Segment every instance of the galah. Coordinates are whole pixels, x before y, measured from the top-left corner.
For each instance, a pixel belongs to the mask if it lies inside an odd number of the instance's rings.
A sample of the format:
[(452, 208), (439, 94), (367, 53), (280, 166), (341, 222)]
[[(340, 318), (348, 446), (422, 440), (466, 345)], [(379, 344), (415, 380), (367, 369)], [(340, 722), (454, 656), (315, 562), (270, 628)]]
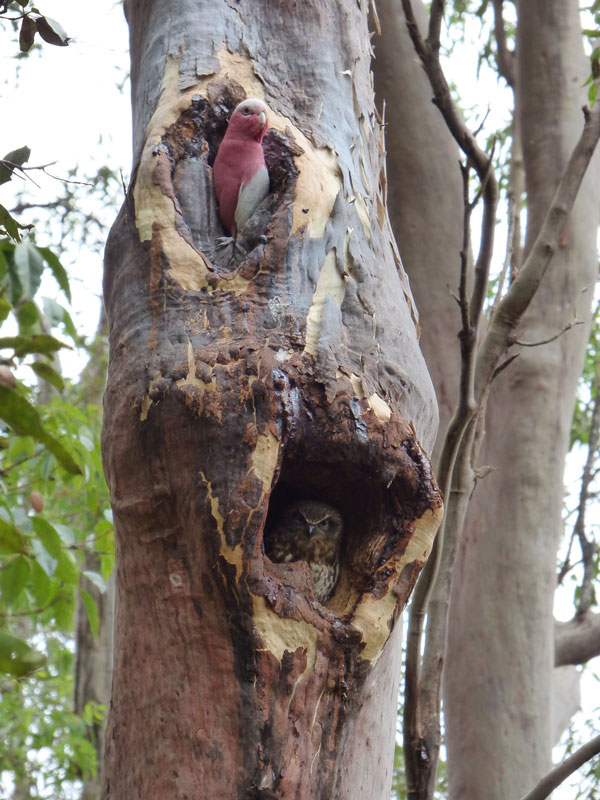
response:
[(224, 137), (219, 147), (213, 168), (213, 180), (219, 207), (220, 218), (226, 233), (234, 238), (269, 192), (269, 176), (265, 163), (262, 139), (268, 128), (268, 107), (261, 99), (247, 99), (237, 105), (231, 117)]

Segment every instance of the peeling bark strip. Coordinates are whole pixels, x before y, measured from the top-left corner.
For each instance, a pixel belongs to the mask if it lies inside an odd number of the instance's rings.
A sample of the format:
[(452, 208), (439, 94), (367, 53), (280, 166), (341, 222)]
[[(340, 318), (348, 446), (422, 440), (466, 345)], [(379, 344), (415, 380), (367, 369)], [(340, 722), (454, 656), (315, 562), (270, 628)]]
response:
[[(289, 2), (125, 2), (131, 32), (134, 127), (134, 170), (131, 190), (110, 235), (106, 253), (105, 300), (111, 324), (111, 349), (103, 438), (105, 467), (114, 509), (118, 562), (113, 696), (107, 734), (105, 798), (375, 798), (389, 796), (393, 740), (368, 742), (366, 731), (387, 730), (394, 717), (398, 666), (384, 646), (428, 555), (441, 513), (441, 500), (422, 447), (431, 447), (436, 425), (435, 400), (419, 350), (412, 299), (391, 235), (385, 207), (382, 133), (374, 114), (366, 2), (304, 2), (301, 13)], [(231, 260), (214, 248), (222, 232), (212, 187), (211, 166), (232, 109), (244, 97), (263, 97), (271, 110), (264, 146), (272, 190), (240, 237), (246, 255)], [(286, 504), (304, 497), (335, 505), (345, 519), (341, 575), (327, 608), (315, 602), (307, 563), (274, 564), (263, 554), (262, 533)], [(344, 761), (344, 753), (362, 753), (360, 780)]]

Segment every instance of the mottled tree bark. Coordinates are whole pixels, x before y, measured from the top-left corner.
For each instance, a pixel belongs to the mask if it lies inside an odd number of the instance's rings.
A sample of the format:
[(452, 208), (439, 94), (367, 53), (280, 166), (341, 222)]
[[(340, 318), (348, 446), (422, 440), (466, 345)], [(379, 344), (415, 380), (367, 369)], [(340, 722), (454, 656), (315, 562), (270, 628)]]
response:
[[(485, 797), (490, 799), (522, 796), (545, 773), (551, 762), (551, 701), (554, 648), (553, 603), (557, 546), (561, 530), (562, 476), (573, 409), (575, 387), (580, 373), (589, 326), (585, 323), (545, 346), (519, 348), (519, 358), (495, 380), (488, 408), (486, 437), (480, 460), (495, 469), (477, 488), (467, 522), (460, 562), (454, 578), (445, 687), (445, 701), (449, 780), (451, 797)], [(581, 110), (586, 98), (583, 86), (588, 70), (583, 54), (577, 3), (551, 0), (518, 3), (517, 70), (518, 123), (521, 127), (527, 198), (527, 248), (532, 244), (583, 123)], [(519, 341), (536, 342), (552, 336), (577, 315), (589, 323), (589, 306), (597, 271), (596, 230), (598, 219), (598, 157), (586, 176), (557, 253), (518, 332)]]
[[(424, 450), (433, 445), (437, 417), (432, 389), (418, 346), (414, 308), (387, 219), (381, 131), (373, 104), (366, 0), (335, 3), (236, 2), (125, 0), (131, 35), (134, 159), (132, 186), (107, 243), (105, 285), (111, 348), (103, 437), (104, 463), (114, 511), (117, 553), (117, 596), (113, 693), (107, 733), (104, 798), (356, 798), (389, 796), (399, 654), (394, 625), (430, 549), (442, 506)], [(214, 248), (221, 231), (211, 181), (211, 166), (233, 105), (246, 96), (263, 96), (272, 110), (265, 149), (272, 191), (241, 239), (247, 255), (233, 262), (224, 261)], [(263, 554), (262, 535), (278, 508), (299, 497), (315, 497), (337, 506), (345, 520), (341, 575), (327, 608), (314, 600), (306, 563), (274, 564)]]

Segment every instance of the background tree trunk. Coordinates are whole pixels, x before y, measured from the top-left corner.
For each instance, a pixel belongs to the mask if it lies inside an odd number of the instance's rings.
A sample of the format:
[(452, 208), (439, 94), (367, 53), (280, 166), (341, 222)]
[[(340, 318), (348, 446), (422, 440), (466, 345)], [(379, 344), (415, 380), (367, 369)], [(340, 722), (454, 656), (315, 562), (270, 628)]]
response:
[[(377, 5), (381, 34), (374, 37), (375, 56), (373, 70), (378, 107), (385, 110), (389, 214), (404, 267), (408, 273), (420, 320), (422, 350), (435, 387), (440, 416), (439, 434), (436, 447), (440, 444), (457, 399), (460, 356), (457, 337), (460, 326), (459, 308), (452, 294), (458, 286), (463, 223), (463, 184), (459, 166), (459, 151), (439, 111), (433, 104), (431, 87), (409, 37), (400, 0), (378, 0)], [(423, 21), (426, 15), (423, 6), (415, 4), (415, 10)]]
[[(551, 696), (554, 661), (553, 610), (557, 547), (561, 530), (562, 476), (573, 410), (574, 396), (589, 331), (589, 308), (597, 271), (596, 230), (598, 219), (598, 157), (588, 172), (564, 236), (562, 250), (554, 258), (519, 331), (519, 340), (532, 343), (553, 336), (576, 316), (587, 321), (551, 343), (536, 348), (519, 348), (519, 358), (495, 380), (488, 408), (487, 430), (480, 462), (495, 469), (477, 488), (468, 516), (460, 562), (454, 578), (445, 684), (445, 709), (450, 797), (518, 798), (546, 772), (551, 762)], [(517, 124), (521, 127), (527, 198), (527, 247), (534, 239), (582, 125), (581, 107), (587, 98), (582, 87), (589, 70), (583, 55), (577, 2), (535, 1), (518, 3), (517, 54)]]
[[(373, 105), (366, 0), (332, 4), (253, 2), (125, 2), (131, 34), (134, 159), (132, 186), (106, 246), (105, 288), (111, 348), (103, 437), (104, 462), (114, 511), (117, 553), (117, 592), (113, 694), (107, 733), (104, 797), (172, 798), (199, 793), (216, 798), (388, 798), (391, 779), (391, 752), (399, 662), (398, 647), (384, 647), (430, 548), (440, 515), (440, 500), (423, 449), (432, 447), (436, 424), (435, 400), (418, 346), (412, 298), (392, 239), (386, 212), (381, 133)], [(272, 192), (244, 233), (245, 258), (224, 264), (213, 247), (221, 229), (211, 185), (211, 166), (230, 111), (245, 96), (263, 96), (272, 109), (265, 147)], [(287, 502), (303, 497), (325, 500), (340, 510), (345, 521), (341, 576), (327, 608), (314, 601), (306, 563), (274, 564), (263, 554), (262, 533)]]

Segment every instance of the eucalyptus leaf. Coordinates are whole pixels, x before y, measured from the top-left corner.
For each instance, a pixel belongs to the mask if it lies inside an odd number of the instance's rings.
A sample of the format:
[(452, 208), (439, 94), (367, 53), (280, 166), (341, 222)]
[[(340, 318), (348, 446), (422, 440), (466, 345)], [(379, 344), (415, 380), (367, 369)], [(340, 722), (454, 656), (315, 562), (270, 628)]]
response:
[(81, 474), (81, 469), (63, 445), (45, 429), (38, 412), (29, 402), (15, 391), (0, 385), (0, 416), (12, 429), (18, 436), (31, 436), (46, 447), (66, 470), (72, 474)]
[(44, 259), (37, 248), (26, 239), (18, 244), (15, 248), (14, 255), (14, 261), (17, 273), (22, 290), (24, 299), (29, 300), (33, 299), (39, 287), (44, 266)]
[(92, 596), (84, 590), (80, 590), (80, 595), (87, 613), (88, 618), (91, 630), (94, 637), (98, 637), (99, 625), (99, 615), (96, 603)]
[(31, 548), (36, 562), (46, 575), (50, 578), (54, 576), (58, 563), (58, 558), (54, 558), (48, 551), (39, 539), (33, 539), (31, 543)]
[(60, 391), (64, 390), (64, 381), (61, 375), (48, 364), (41, 362), (35, 362), (29, 365), (38, 377), (52, 385)]
[(6, 154), (0, 161), (0, 184), (7, 182), (11, 179), (14, 171), (14, 165), (21, 166), (29, 159), (31, 152), (30, 147), (24, 146)]
[(17, 553), (24, 553), (26, 550), (26, 541), (24, 536), (18, 528), (5, 520), (0, 518), (0, 553), (8, 554)]
[(33, 45), (36, 31), (36, 22), (29, 16), (24, 16), (22, 20), (19, 36), (19, 44), (21, 52), (28, 52)]
[(0, 573), (0, 593), (3, 605), (13, 607), (25, 588), (30, 575), (29, 559), (23, 555), (19, 555), (8, 563)]
[(12, 304), (4, 297), (0, 297), (0, 323), (4, 321), (8, 316), (12, 308)]
[(85, 570), (82, 574), (92, 583), (96, 586), (96, 587), (102, 594), (106, 593), (106, 584), (104, 579), (100, 573), (93, 571)]
[(33, 528), (35, 533), (44, 546), (47, 551), (54, 559), (59, 560), (62, 553), (62, 543), (58, 533), (50, 523), (42, 517), (37, 516), (33, 518)]
[(36, 247), (39, 253), (51, 269), (54, 277), (70, 303), (71, 301), (71, 295), (69, 282), (67, 272), (54, 252), (47, 247)]
[(45, 16), (40, 16), (35, 22), (38, 31), (41, 37), (48, 43), (57, 46), (67, 46), (69, 43), (69, 38), (63, 28), (57, 21)]
[(24, 641), (4, 632), (0, 632), (0, 672), (18, 677), (22, 677), (31, 673), (40, 668), (46, 661), (46, 657), (42, 654), (32, 648)]
[(40, 319), (39, 311), (35, 303), (31, 300), (22, 304), (18, 309), (17, 314), (17, 318), (22, 334), (28, 333), (31, 331), (25, 331), (21, 328), (30, 329), (38, 323)]

